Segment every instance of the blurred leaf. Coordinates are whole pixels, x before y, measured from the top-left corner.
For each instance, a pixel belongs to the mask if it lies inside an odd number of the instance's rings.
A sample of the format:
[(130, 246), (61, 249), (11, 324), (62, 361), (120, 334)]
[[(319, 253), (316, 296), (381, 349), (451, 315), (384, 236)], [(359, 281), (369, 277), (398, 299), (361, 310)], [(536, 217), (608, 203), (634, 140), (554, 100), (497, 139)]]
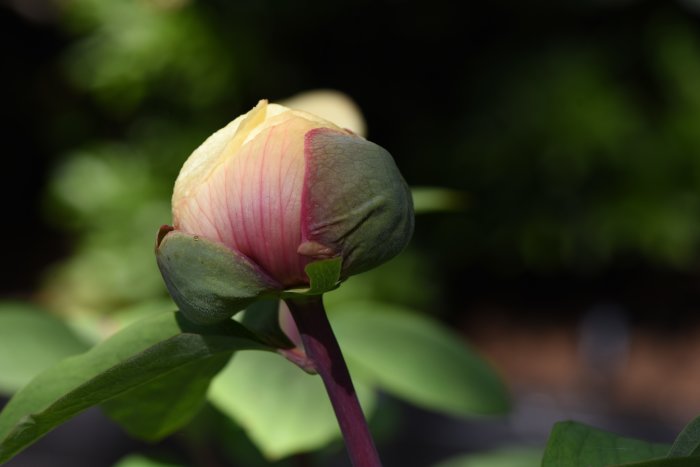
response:
[(611, 467), (697, 467), (698, 463), (698, 458), (694, 456), (692, 457), (680, 457), (674, 458), (658, 459), (647, 461), (619, 464)]
[(80, 313), (106, 313), (115, 311), (126, 306), (136, 305), (143, 301), (165, 296), (166, 291), (156, 265), (154, 257), (149, 254), (152, 250), (154, 229), (148, 228), (149, 238), (133, 238), (118, 245), (99, 245), (79, 247), (75, 255), (62, 264), (54, 268), (44, 291), (51, 303), (51, 307), (67, 314)]
[(426, 255), (421, 255), (417, 250), (409, 248), (399, 255), (376, 268), (355, 276), (351, 276), (336, 289), (324, 294), (324, 303), (329, 307), (345, 301), (353, 301), (361, 297), (368, 300), (393, 303), (421, 309), (431, 307), (439, 298), (441, 285), (437, 280), (440, 276), (433, 268), (434, 258)]
[(541, 450), (522, 448), (512, 448), (489, 452), (465, 455), (447, 460), (437, 464), (433, 467), (540, 467), (542, 456)]
[(435, 187), (411, 187), (415, 214), (420, 214), (434, 212), (449, 212), (454, 211), (458, 212), (466, 210), (467, 205), (467, 197), (465, 193), (457, 190)]
[(124, 112), (134, 109), (142, 100), (153, 95), (163, 95), (172, 101), (179, 101), (195, 107), (210, 104), (233, 84), (232, 61), (213, 33), (213, 29), (203, 19), (194, 2), (182, 1), (158, 2), (133, 1), (75, 0), (62, 3), (65, 9), (65, 24), (74, 31), (87, 34), (73, 46), (65, 58), (70, 76), (77, 85), (92, 92), (98, 100), (111, 110)]
[(72, 227), (88, 227), (97, 228), (104, 223), (115, 225), (114, 216), (124, 217), (130, 214), (134, 206), (144, 205), (144, 201), (154, 199), (159, 193), (160, 183), (154, 179), (154, 174), (142, 152), (138, 147), (125, 143), (106, 143), (76, 152), (55, 169), (50, 186), (50, 192), (60, 212), (54, 216), (55, 222)]
[(698, 417), (687, 424), (675, 440), (668, 454), (668, 457), (700, 456), (700, 417)]
[(658, 443), (651, 443), (635, 439), (621, 437), (615, 434), (600, 430), (572, 421), (556, 423), (549, 438), (542, 463), (542, 467), (559, 467), (563, 466), (578, 467), (604, 467), (616, 464), (650, 460), (663, 457), (669, 452), (670, 446)]
[(354, 363), (371, 377), (372, 382), (388, 392), (422, 407), (457, 415), (504, 414), (509, 408), (509, 400), (505, 387), (491, 368), (466, 345), (457, 335), (430, 318), (403, 308), (377, 302), (357, 301), (340, 303), (329, 308), (329, 317), (347, 361)]
[(94, 345), (104, 340), (124, 328), (140, 320), (159, 314), (173, 311), (177, 308), (169, 297), (142, 301), (134, 305), (121, 308), (109, 314), (90, 312), (72, 313), (65, 317), (66, 322), (80, 337)]
[(50, 188), (52, 205), (48, 212), (60, 226), (78, 233), (78, 240), (74, 253), (51, 271), (42, 292), (50, 307), (67, 315), (86, 313), (102, 314), (164, 295), (163, 283), (152, 256), (144, 253), (152, 250), (157, 226), (171, 219), (170, 207), (167, 198), (171, 188), (149, 159), (150, 155), (137, 145), (126, 143), (101, 143), (75, 153), (54, 172)]
[(196, 360), (169, 372), (103, 403), (102, 408), (112, 419), (116, 421), (130, 434), (136, 437), (150, 441), (157, 441), (172, 433), (189, 422), (204, 404), (209, 385), (213, 377), (224, 367), (230, 358), (228, 352), (212, 357), (204, 361)]
[[(267, 458), (274, 460), (296, 453), (316, 450), (340, 436), (338, 425), (320, 377), (307, 374), (281, 356), (258, 352), (238, 353), (230, 364), (213, 380), (208, 397), (214, 405), (241, 425)], [(356, 377), (354, 382), (365, 413), (370, 413), (374, 404), (374, 395)]]
[(179, 464), (172, 463), (159, 461), (151, 458), (139, 455), (131, 455), (122, 459), (112, 466), (115, 467), (184, 467)]
[(242, 349), (264, 349), (263, 345), (253, 339), (251, 334), (235, 321), (229, 321), (218, 326), (200, 327), (185, 321), (179, 313), (167, 313), (137, 323), (127, 328), (85, 353), (65, 360), (36, 377), (13, 397), (0, 414), (0, 462), (7, 460), (58, 425), (88, 408), (122, 394), (140, 385), (149, 383), (170, 372), (196, 361), (204, 364), (210, 359)]
[(59, 319), (28, 304), (16, 302), (1, 302), (0, 307), (0, 393), (11, 394), (19, 389), (44, 370), (66, 357), (83, 352), (89, 348), (88, 344), (79, 338)]

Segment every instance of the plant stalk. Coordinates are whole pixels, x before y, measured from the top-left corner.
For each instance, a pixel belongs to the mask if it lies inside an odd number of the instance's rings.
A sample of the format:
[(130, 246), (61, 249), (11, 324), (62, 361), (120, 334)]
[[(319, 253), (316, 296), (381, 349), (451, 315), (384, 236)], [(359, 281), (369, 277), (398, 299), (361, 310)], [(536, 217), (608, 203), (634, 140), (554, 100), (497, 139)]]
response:
[(322, 379), (338, 421), (352, 465), (356, 467), (381, 467), (381, 462), (362, 411), (346, 364), (329, 322), (320, 295), (301, 299), (289, 299), (285, 300), (297, 325), (307, 356)]

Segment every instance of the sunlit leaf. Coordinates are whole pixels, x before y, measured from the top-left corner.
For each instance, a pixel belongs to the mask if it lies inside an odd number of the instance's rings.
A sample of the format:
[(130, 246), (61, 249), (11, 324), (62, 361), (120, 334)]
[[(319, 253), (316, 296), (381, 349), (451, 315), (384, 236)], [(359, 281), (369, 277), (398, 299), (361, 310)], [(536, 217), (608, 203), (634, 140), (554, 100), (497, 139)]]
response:
[(181, 465), (173, 463), (160, 461), (147, 457), (139, 455), (131, 455), (122, 459), (112, 466), (115, 467), (182, 467)]
[(455, 334), (428, 317), (403, 308), (377, 302), (359, 301), (347, 301), (329, 308), (329, 317), (346, 358), (369, 375), (374, 383), (391, 394), (423, 407), (452, 414), (467, 415), (501, 414), (509, 409), (509, 400), (505, 387), (491, 368)]
[[(320, 376), (307, 374), (281, 356), (260, 352), (243, 352), (236, 355), (228, 366), (213, 380), (208, 397), (215, 406), (238, 422), (246, 431), (252, 440), (269, 459), (278, 459), (295, 453), (316, 450), (340, 436), (338, 425)], [(355, 378), (355, 385), (365, 413), (371, 411), (374, 401), (373, 393), (365, 388), (361, 381)]]
[(59, 319), (28, 304), (16, 302), (5, 302), (0, 304), (0, 393), (11, 394), (19, 389), (44, 370), (66, 357), (83, 352), (90, 346), (79, 338)]

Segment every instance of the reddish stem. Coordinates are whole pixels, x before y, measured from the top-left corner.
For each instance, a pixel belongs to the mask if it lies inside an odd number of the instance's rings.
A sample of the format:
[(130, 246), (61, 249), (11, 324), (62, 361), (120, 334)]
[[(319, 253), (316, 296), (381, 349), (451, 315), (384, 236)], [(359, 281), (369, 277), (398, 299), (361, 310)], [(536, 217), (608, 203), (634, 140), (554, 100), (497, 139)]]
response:
[(287, 299), (286, 301), (300, 333), (307, 356), (322, 379), (336, 415), (352, 465), (356, 467), (381, 467), (381, 463), (361, 408), (344, 359), (329, 322), (320, 295), (303, 299)]

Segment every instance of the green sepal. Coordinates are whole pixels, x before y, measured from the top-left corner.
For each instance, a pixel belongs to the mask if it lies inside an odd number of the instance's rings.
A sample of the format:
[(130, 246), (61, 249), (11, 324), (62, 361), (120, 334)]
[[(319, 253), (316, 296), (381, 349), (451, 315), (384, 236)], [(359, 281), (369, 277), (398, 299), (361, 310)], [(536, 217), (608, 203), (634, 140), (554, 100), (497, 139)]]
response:
[(322, 128), (307, 132), (305, 139), (306, 170), (303, 197), (304, 208), (302, 234), (305, 241), (314, 242), (327, 248), (343, 258), (342, 271), (343, 278), (369, 270), (387, 261), (404, 249), (412, 235), (414, 227), (414, 212), (410, 189), (401, 175), (391, 155), (383, 148), (362, 138), (342, 132)]
[(275, 292), (281, 286), (270, 278), (246, 257), (219, 243), (199, 237), (172, 230), (166, 232), (161, 228), (156, 253), (158, 265), (170, 294), (182, 313), (193, 322), (201, 324), (215, 323), (228, 319), (237, 312), (245, 308), (259, 298)]
[(305, 271), (310, 283), (310, 287), (301, 289), (288, 289), (280, 294), (280, 298), (290, 298), (319, 295), (334, 290), (339, 287), (342, 268), (342, 258), (338, 257), (321, 260), (310, 263), (305, 267)]

